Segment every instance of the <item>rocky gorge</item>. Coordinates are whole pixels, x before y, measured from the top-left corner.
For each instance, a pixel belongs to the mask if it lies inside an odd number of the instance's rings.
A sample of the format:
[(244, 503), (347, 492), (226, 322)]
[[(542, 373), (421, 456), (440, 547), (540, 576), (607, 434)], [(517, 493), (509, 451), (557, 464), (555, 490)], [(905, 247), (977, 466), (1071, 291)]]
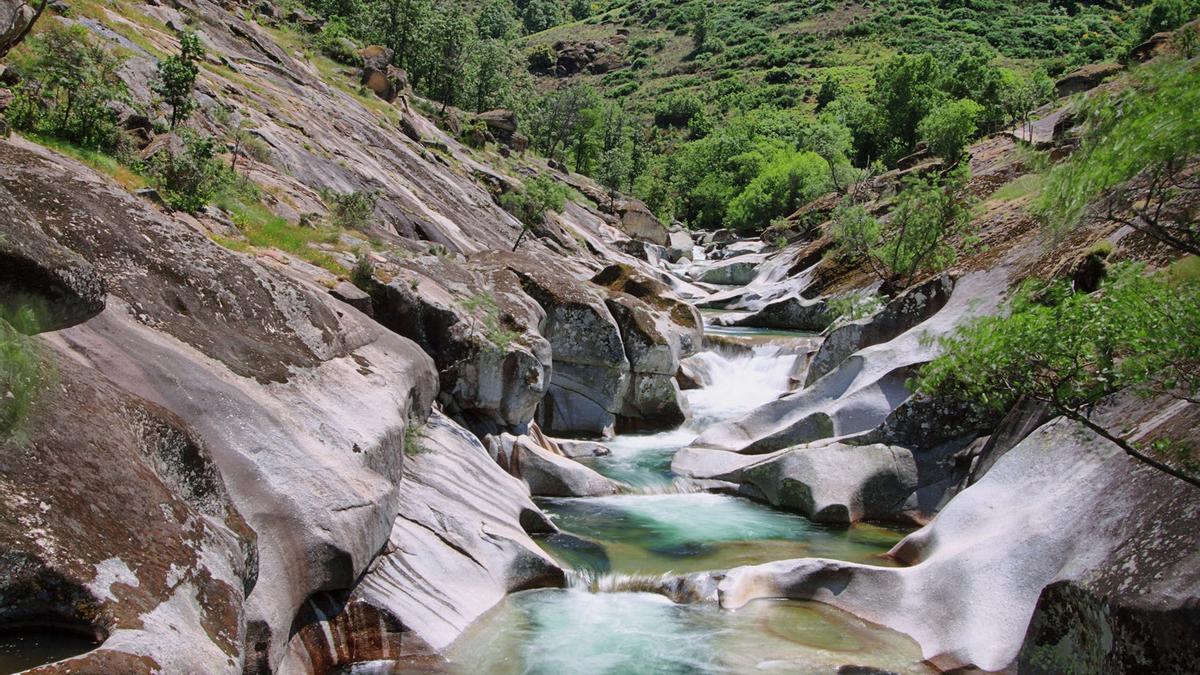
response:
[[(0, 335), (34, 353), (42, 386), (19, 433), (0, 440), (0, 671), (44, 673), (733, 672), (1196, 672), (1200, 662), (1200, 489), (1136, 460), (1088, 427), (1024, 401), (1006, 415), (986, 415), (954, 401), (912, 393), (910, 379), (943, 350), (940, 340), (974, 318), (1000, 313), (1019, 282), (1036, 271), (1077, 269), (1097, 240), (1141, 259), (1163, 254), (1134, 229), (1095, 222), (1055, 247), (1032, 224), (1027, 195), (1006, 199), (999, 190), (1030, 173), (1018, 133), (994, 133), (969, 148), (980, 248), (851, 321), (836, 317), (831, 303), (874, 287), (862, 270), (839, 262), (826, 235), (784, 242), (664, 224), (636, 199), (615, 200), (591, 179), (552, 168), (508, 136), (475, 149), (388, 67), (333, 73), (248, 10), (202, 0), (50, 12), (43, 20), (78, 25), (129, 52), (120, 75), (136, 93), (186, 24), (202, 36), (210, 54), (197, 82), (198, 125), (217, 128), (217, 108), (234, 108), (268, 154), (238, 160), (275, 215), (291, 229), (332, 212), (321, 191), (372, 191), (377, 197), (369, 227), (310, 237), (297, 250), (255, 242), (235, 212), (214, 205), (188, 215), (83, 160), (16, 133), (0, 142)], [(1146, 438), (1196, 427), (1197, 405), (1114, 395), (1097, 414)], [(498, 200), (534, 174), (568, 187), (572, 196), (532, 234)], [(555, 73), (617, 66), (580, 48), (585, 57), (559, 53)], [(34, 14), (30, 6), (0, 0), (0, 37)], [(886, 211), (902, 169), (872, 179), (873, 205)], [(1061, 114), (1065, 99), (1039, 112)]]

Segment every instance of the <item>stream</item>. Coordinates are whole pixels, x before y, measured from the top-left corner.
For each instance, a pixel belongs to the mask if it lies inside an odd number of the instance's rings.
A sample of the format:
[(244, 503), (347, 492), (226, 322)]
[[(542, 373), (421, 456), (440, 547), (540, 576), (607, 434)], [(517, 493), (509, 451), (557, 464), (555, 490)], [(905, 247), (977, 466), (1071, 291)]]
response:
[(847, 663), (903, 673), (929, 673), (916, 644), (907, 637), (817, 602), (757, 601), (733, 613), (708, 604), (680, 605), (659, 594), (620, 591), (635, 586), (638, 578), (713, 570), (799, 557), (822, 557), (880, 565), (893, 564), (882, 555), (906, 534), (903, 530), (868, 524), (845, 527), (828, 526), (736, 496), (698, 491), (670, 471), (671, 457), (712, 423), (738, 417), (786, 392), (795, 354), (807, 335), (725, 327), (706, 331), (722, 337), (703, 353), (712, 380), (705, 387), (685, 392), (692, 416), (682, 428), (653, 435), (620, 435), (606, 444), (613, 454), (585, 461), (598, 472), (637, 488), (640, 494), (590, 498), (540, 499), (539, 503), (565, 534), (541, 539), (542, 548), (572, 570), (570, 588), (517, 592), (486, 615), (452, 646), (448, 656), (455, 672), (509, 674), (741, 673), (745, 672), (828, 673)]

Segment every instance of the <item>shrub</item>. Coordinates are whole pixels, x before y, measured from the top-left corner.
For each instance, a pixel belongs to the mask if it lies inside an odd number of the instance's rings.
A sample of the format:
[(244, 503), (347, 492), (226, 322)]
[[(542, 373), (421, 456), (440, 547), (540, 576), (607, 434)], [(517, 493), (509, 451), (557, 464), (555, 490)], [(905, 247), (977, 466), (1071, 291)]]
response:
[(726, 221), (730, 227), (742, 230), (765, 227), (775, 218), (788, 215), (803, 205), (828, 191), (831, 187), (826, 162), (814, 152), (784, 152), (779, 155), (754, 178), (728, 205)]
[(560, 211), (564, 205), (567, 192), (566, 188), (550, 178), (543, 176), (538, 176), (526, 182), (523, 189), (507, 192), (500, 197), (500, 205), (523, 224), (522, 230), (512, 249), (516, 251), (523, 239), (530, 230), (535, 230), (542, 225), (547, 211)]
[(654, 117), (655, 125), (661, 127), (687, 127), (694, 117), (701, 113), (703, 107), (699, 97), (692, 93), (686, 92), (673, 92), (661, 98), (655, 106)]
[(128, 94), (117, 73), (122, 63), (122, 58), (110, 52), (81, 25), (66, 27), (53, 22), (46, 31), (29, 39), (15, 55), (14, 64), (23, 79), (6, 114), (15, 128), (62, 139), (90, 149), (113, 150), (118, 146), (121, 136), (113, 103), (127, 100)]
[(1127, 452), (1172, 473), (1179, 474), (1140, 454), (1131, 444), (1091, 420), (1093, 407), (1110, 395), (1126, 389), (1148, 395), (1167, 395), (1196, 403), (1200, 387), (1200, 284), (1191, 280), (1181, 289), (1157, 277), (1146, 276), (1142, 267), (1128, 264), (1112, 268), (1104, 286), (1095, 294), (1073, 294), (1067, 281), (1027, 285), (1014, 297), (1008, 315), (976, 319), (942, 342), (945, 353), (922, 369), (916, 387), (923, 393), (953, 396), (999, 412), (1009, 409), (1021, 397), (1048, 404), (1056, 413), (1077, 421), (1118, 444)]
[(982, 106), (970, 99), (961, 99), (940, 105), (921, 121), (918, 129), (922, 139), (933, 153), (951, 163), (956, 163), (960, 160), (967, 145), (975, 136), (978, 130), (977, 123), (983, 111)]
[(153, 91), (171, 108), (170, 128), (174, 129), (178, 123), (187, 119), (194, 109), (193, 91), (199, 70), (197, 61), (203, 58), (204, 51), (198, 36), (191, 32), (183, 32), (180, 37), (180, 53), (159, 61), (155, 80), (152, 86)]
[(329, 209), (329, 220), (331, 226), (345, 229), (364, 230), (371, 226), (373, 213), (379, 197), (378, 190), (353, 191), (346, 193), (340, 193), (330, 190), (322, 190), (321, 195)]
[(217, 145), (214, 138), (201, 136), (185, 128), (178, 135), (179, 143), (173, 147), (168, 143), (145, 162), (145, 171), (164, 202), (171, 208), (190, 213), (197, 213), (214, 198), (220, 191), (231, 183), (234, 176), (232, 172), (217, 156)]
[[(31, 339), (15, 329), (7, 321), (0, 319), (0, 442), (18, 438), (42, 387), (46, 376), (36, 349)], [(17, 323), (32, 321), (32, 313), (27, 308), (11, 318)]]

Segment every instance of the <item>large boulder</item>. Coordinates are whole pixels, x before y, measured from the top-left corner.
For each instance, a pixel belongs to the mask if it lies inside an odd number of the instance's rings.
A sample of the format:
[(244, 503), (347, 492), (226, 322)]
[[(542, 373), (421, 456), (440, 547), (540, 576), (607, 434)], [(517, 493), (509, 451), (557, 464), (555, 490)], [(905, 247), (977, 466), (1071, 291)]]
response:
[[(29, 624), (92, 636), (100, 647), (57, 666), (58, 672), (239, 672), (246, 632), (242, 614), (245, 596), (256, 585), (256, 538), (233, 504), (206, 445), (183, 420), (161, 407), (123, 391), (65, 351), (34, 340), (44, 371), (53, 374), (53, 385), (44, 388), (19, 436), (0, 439), (0, 631)], [(0, 342), (10, 343), (14, 333), (0, 320)]]
[(604, 436), (612, 434), (629, 384), (630, 369), (619, 327), (605, 303), (602, 291), (593, 285), (574, 279), (568, 270), (523, 256), (495, 252), (477, 256), (474, 260), (494, 268), (506, 268), (516, 274), (525, 293), (535, 300), (545, 312), (539, 331), (550, 343), (553, 356), (553, 373), (547, 393), (538, 409), (537, 422), (549, 434), (568, 436)]
[(1192, 672), (1200, 663), (1196, 608), (1200, 606), (1200, 531), (1194, 525), (1200, 515), (1200, 489), (1137, 461), (1112, 444), (1075, 423), (1059, 420), (1046, 424), (1001, 457), (979, 481), (953, 498), (930, 524), (899, 543), (890, 554), (909, 567), (894, 569), (814, 559), (786, 561), (728, 571), (718, 588), (721, 606), (736, 608), (761, 597), (819, 600), (913, 636), (932, 665), (944, 670), (966, 667), (999, 672), (1022, 660), (1021, 672), (1059, 672), (1082, 665), (1091, 672)]
[(358, 52), (363, 62), (363, 67), (360, 73), (360, 82), (380, 98), (390, 103), (406, 90), (408, 83), (408, 77), (407, 72), (392, 65), (393, 53), (391, 49), (377, 45), (373, 45), (364, 48)]
[(807, 387), (837, 366), (850, 355), (866, 347), (891, 340), (931, 317), (945, 306), (953, 290), (954, 280), (950, 275), (942, 275), (931, 281), (909, 290), (887, 303), (885, 307), (869, 317), (839, 325), (830, 332), (809, 364), (804, 383)]
[(435, 412), (408, 448), (397, 514), (383, 553), (373, 562), (348, 599), (325, 597), (314, 603), (318, 609), (292, 641), (280, 672), (329, 672), (358, 663), (383, 660), (403, 662), (407, 665), (436, 665), (436, 653), (447, 648), (470, 624), (512, 592), (542, 586), (564, 586), (564, 572), (532, 541), (529, 535), (556, 532), (555, 526), (534, 506), (524, 485), (504, 472), (489, 456), (478, 440)]
[(44, 7), (45, 3), (38, 3), (38, 8), (35, 8), (35, 3), (24, 0), (0, 0), (0, 57), (4, 57), (10, 49), (16, 46), (27, 33), (40, 14), (40, 7)]
[(525, 483), (532, 495), (542, 497), (596, 497), (616, 494), (623, 489), (620, 485), (589, 468), (562, 454), (556, 447), (543, 445), (530, 436), (514, 436), (510, 434), (488, 437), (489, 452), (501, 468)]
[(650, 242), (659, 246), (668, 246), (670, 242), (670, 236), (667, 228), (663, 224), (644, 203), (636, 199), (624, 199), (616, 203), (615, 211), (619, 219), (618, 224), (621, 230), (634, 239)]
[(832, 318), (824, 300), (811, 300), (795, 295), (768, 303), (758, 310), (744, 316), (734, 315), (718, 317), (717, 324), (727, 326), (760, 328), (806, 332), (820, 332), (830, 325)]
[(795, 510), (814, 521), (847, 524), (864, 520), (876, 520), (886, 518), (900, 511), (917, 486), (917, 469), (912, 453), (904, 448), (879, 444), (860, 446), (831, 443), (786, 450), (766, 460), (741, 470), (742, 481), (755, 486), (772, 505)]
[(765, 256), (758, 254), (743, 255), (708, 266), (699, 268), (695, 275), (696, 280), (714, 285), (743, 286), (753, 282), (758, 272), (758, 267), (765, 261)]
[(1122, 64), (1112, 63), (1095, 63), (1083, 66), (1061, 77), (1055, 84), (1056, 95), (1061, 98), (1088, 91), (1098, 86), (1106, 79), (1124, 70)]
[(428, 256), (405, 263), (407, 268), (387, 284), (376, 284), (373, 291), (376, 320), (420, 345), (438, 366), (440, 385), (439, 399), (448, 412), (478, 433), (524, 432), (551, 383), (551, 344), (536, 331), (545, 315), (542, 308), (525, 296), (516, 277), (506, 269), (475, 270), (449, 259)]
[(245, 650), (231, 660), (213, 661), (217, 670), (269, 670), (279, 665), (300, 609), (316, 591), (349, 590), (388, 540), (398, 502), (405, 430), (430, 409), (437, 381), (433, 363), (416, 346), (330, 296), (323, 287), (291, 278), (271, 259), (258, 260), (221, 248), (187, 223), (163, 215), (81, 165), (36, 148), (0, 143), (0, 184), (40, 222), (54, 222), (53, 240), (90, 262), (109, 284), (108, 307), (98, 316), (45, 338), (80, 362), (105, 374), (116, 386), (173, 413), (201, 438), (227, 487), (230, 501), (257, 535), (258, 576), (243, 606), (230, 608), (244, 628)]
[(19, 202), (13, 194), (0, 184), (0, 222), (4, 222), (4, 231), (0, 238), (0, 317), (13, 318), (26, 309), (32, 312), (33, 326), (18, 325), (24, 330), (39, 331), (56, 330), (85, 321), (101, 312), (105, 306), (105, 283), (93, 266), (78, 254), (59, 244), (45, 232), (43, 223)]

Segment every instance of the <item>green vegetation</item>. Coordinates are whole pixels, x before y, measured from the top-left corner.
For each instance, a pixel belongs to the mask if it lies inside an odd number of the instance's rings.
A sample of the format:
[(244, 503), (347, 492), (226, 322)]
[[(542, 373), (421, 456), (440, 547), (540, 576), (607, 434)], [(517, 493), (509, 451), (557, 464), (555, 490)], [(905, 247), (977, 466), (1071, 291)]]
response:
[(958, 99), (941, 105), (930, 112), (918, 126), (918, 131), (922, 139), (934, 154), (951, 163), (956, 163), (960, 161), (968, 143), (975, 137), (978, 130), (978, 122), (983, 112), (983, 106), (970, 99)]
[(472, 313), (472, 332), (483, 335), (486, 339), (496, 346), (501, 353), (506, 352), (509, 346), (521, 337), (520, 333), (507, 329), (502, 325), (499, 308), (493, 295), (489, 292), (484, 292), (472, 296), (463, 302), (463, 308)]
[(1134, 75), (1133, 86), (1119, 93), (1095, 97), (1086, 104), (1087, 127), (1081, 147), (1051, 171), (1037, 208), (1058, 232), (1074, 226), (1089, 212), (1096, 217), (1129, 226), (1177, 250), (1195, 255), (1200, 253), (1200, 222), (1195, 209), (1170, 207), (1182, 195), (1200, 189), (1200, 176), (1188, 172), (1188, 161), (1194, 161), (1200, 150), (1200, 65), (1183, 59), (1143, 67)]
[(884, 302), (880, 296), (872, 294), (865, 294), (854, 293), (829, 300), (827, 305), (829, 314), (834, 320), (832, 325), (836, 326), (862, 319), (873, 315), (883, 306)]
[(69, 142), (85, 149), (115, 151), (123, 137), (116, 123), (117, 115), (112, 103), (128, 101), (128, 92), (117, 74), (123, 60), (108, 49), (81, 25), (67, 27), (53, 22), (46, 30), (30, 38), (12, 53), (12, 63), (21, 78), (14, 100), (5, 113), (13, 128)]
[(340, 193), (330, 190), (322, 190), (321, 195), (329, 209), (329, 217), (330, 225), (336, 228), (349, 229), (362, 231), (368, 229), (373, 223), (372, 219), (374, 210), (379, 198), (379, 192), (374, 190), (354, 191), (346, 193)]
[(565, 203), (567, 192), (565, 186), (546, 176), (538, 176), (527, 181), (522, 189), (504, 193), (500, 198), (500, 205), (523, 224), (522, 230), (512, 249), (515, 253), (528, 232), (533, 231), (536, 235), (543, 224), (547, 211), (561, 211)]
[(430, 449), (423, 443), (423, 435), (425, 424), (410, 419), (405, 428), (404, 437), (404, 454), (409, 457), (413, 457), (427, 453)]
[(145, 172), (163, 200), (169, 207), (190, 213), (197, 213), (223, 189), (231, 183), (234, 177), (232, 170), (217, 157), (217, 146), (214, 138), (200, 136), (188, 129), (181, 129), (179, 133), (180, 147), (174, 147), (167, 143), (143, 163)]
[(841, 253), (850, 258), (865, 261), (871, 270), (885, 285), (885, 291), (899, 291), (911, 285), (921, 273), (942, 271), (954, 263), (957, 256), (957, 247), (972, 244), (970, 201), (966, 190), (970, 172), (964, 164), (947, 174), (909, 179), (897, 198), (886, 223), (880, 223), (860, 205), (844, 204), (835, 215), (833, 236)]
[(340, 276), (348, 271), (327, 252), (313, 247), (317, 244), (337, 242), (338, 231), (333, 229), (305, 227), (294, 224), (270, 211), (262, 202), (261, 196), (254, 184), (238, 181), (215, 196), (213, 204), (229, 213), (234, 223), (244, 237), (245, 241), (217, 238), (218, 243), (236, 250), (245, 250), (247, 246), (262, 248), (274, 248), (296, 256)]
[(25, 308), (10, 316), (0, 318), (0, 442), (20, 439), (24, 426), (33, 407), (46, 382), (47, 374), (32, 340), (25, 333), (35, 332), (37, 322), (35, 313), (29, 308)]
[(170, 108), (170, 129), (175, 129), (179, 122), (185, 121), (195, 109), (196, 105), (193, 96), (195, 81), (199, 71), (198, 61), (204, 57), (204, 51), (198, 36), (190, 32), (185, 32), (180, 35), (180, 52), (159, 61), (157, 68), (156, 78), (152, 84), (152, 89)]
[(1021, 397), (1048, 404), (1055, 413), (1076, 421), (1120, 445), (1126, 452), (1193, 483), (1199, 482), (1144, 455), (1125, 439), (1092, 420), (1094, 406), (1114, 393), (1129, 390), (1148, 395), (1165, 395), (1195, 403), (1200, 402), (1200, 283), (1194, 280), (1174, 284), (1159, 275), (1147, 275), (1142, 267), (1129, 264), (1112, 268), (1107, 281), (1096, 294), (1073, 293), (1067, 281), (1028, 285), (1014, 298), (1008, 315), (977, 319), (943, 342), (946, 353), (922, 369), (916, 388), (927, 394), (949, 395), (1000, 411), (1006, 411)]

